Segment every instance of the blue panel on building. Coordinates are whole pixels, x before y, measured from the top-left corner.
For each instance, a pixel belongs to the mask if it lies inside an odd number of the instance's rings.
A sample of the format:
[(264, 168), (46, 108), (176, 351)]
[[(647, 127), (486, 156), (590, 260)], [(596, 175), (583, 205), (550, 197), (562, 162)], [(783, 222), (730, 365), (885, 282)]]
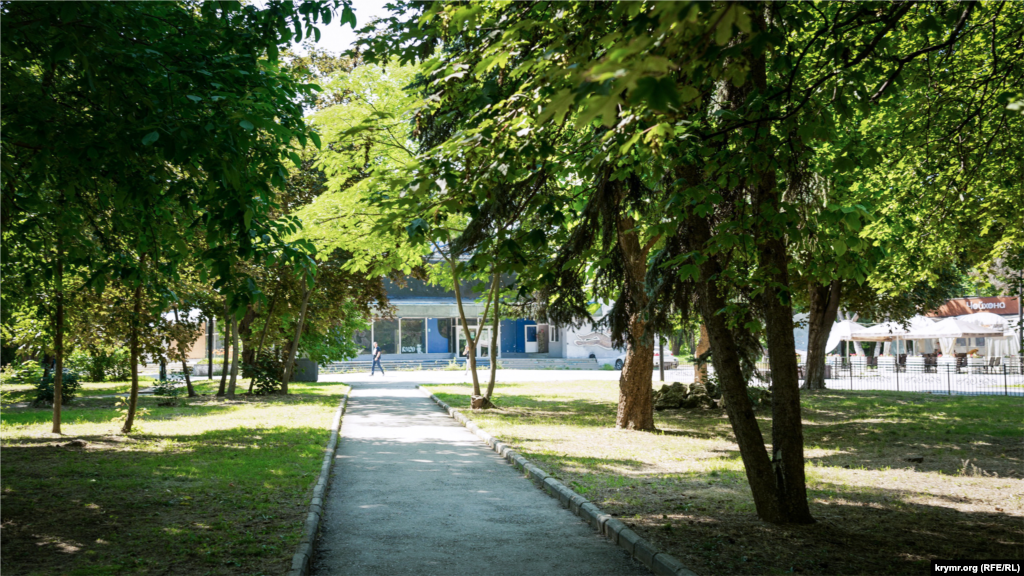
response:
[(536, 321), (532, 320), (518, 319), (515, 322), (514, 333), (515, 331), (515, 353), (525, 353), (526, 348), (525, 345), (526, 341), (525, 326), (530, 325), (537, 325)]
[(428, 318), (428, 353), (446, 353), (449, 351), (448, 338), (449, 335), (443, 334), (439, 331), (437, 318)]
[(499, 349), (501, 353), (516, 353), (515, 343), (516, 344), (515, 330), (516, 326), (516, 322), (512, 320), (502, 320), (500, 323), (500, 344)]

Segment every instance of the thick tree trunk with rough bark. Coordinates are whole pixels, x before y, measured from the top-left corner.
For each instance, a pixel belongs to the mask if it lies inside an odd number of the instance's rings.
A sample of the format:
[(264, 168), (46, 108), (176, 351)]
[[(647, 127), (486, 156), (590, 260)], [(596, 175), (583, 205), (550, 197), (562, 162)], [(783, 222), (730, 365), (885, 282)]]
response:
[(616, 423), (617, 428), (652, 431), (656, 429), (654, 424), (652, 390), (654, 342), (654, 331), (647, 326), (645, 310), (649, 302), (645, 284), (647, 269), (647, 250), (642, 247), (636, 229), (636, 222), (631, 217), (619, 216), (617, 224), (618, 242), (625, 261), (625, 286), (622, 294), (627, 300), (629, 319), (629, 338), (626, 357), (620, 377), (620, 392)]
[(825, 356), (827, 352), (825, 348), (832, 326), (835, 321), (840, 301), (842, 284), (840, 280), (834, 280), (828, 285), (815, 285), (811, 287), (809, 295), (809, 313), (808, 326), (809, 330), (805, 380), (803, 385), (803, 389), (814, 390), (825, 389)]
[[(803, 474), (802, 436), (799, 418), (799, 392), (796, 386), (796, 370), (795, 353), (790, 349), (788, 367), (785, 361), (778, 362), (779, 376), (775, 374), (776, 364), (772, 363), (773, 395), (782, 395), (778, 410), (773, 409), (773, 443), (774, 456), (770, 457), (746, 390), (747, 383), (741, 371), (740, 352), (723, 315), (717, 313), (727, 306), (726, 291), (719, 288), (723, 269), (718, 255), (712, 255), (699, 265), (700, 276), (697, 286), (697, 305), (712, 351), (711, 360), (726, 403), (726, 410), (738, 444), (758, 516), (769, 523), (811, 522), (804, 498), (802, 504), (794, 501), (794, 495), (804, 493)], [(781, 356), (788, 356), (778, 350), (786, 348), (784, 331), (789, 330), (788, 340), (792, 343), (792, 317), (786, 315), (787, 306), (779, 306), (769, 312), (769, 322), (779, 322), (770, 330), (769, 345)], [(706, 221), (694, 216), (688, 222), (694, 246), (705, 246), (711, 238), (711, 231)], [(796, 402), (796, 439), (786, 436), (794, 433), (793, 410), (794, 395)], [(789, 389), (784, 382), (777, 390), (778, 382), (789, 379)], [(798, 470), (794, 471), (792, 464), (798, 464)], [(776, 298), (774, 290), (769, 298)]]
[(781, 522), (806, 524), (814, 522), (807, 502), (804, 453), (798, 372), (793, 329), (793, 316), (790, 293), (777, 287), (788, 287), (788, 256), (783, 238), (770, 237), (762, 239), (760, 257), (769, 277), (759, 302), (764, 316), (772, 384), (772, 464), (775, 475), (775, 488)]

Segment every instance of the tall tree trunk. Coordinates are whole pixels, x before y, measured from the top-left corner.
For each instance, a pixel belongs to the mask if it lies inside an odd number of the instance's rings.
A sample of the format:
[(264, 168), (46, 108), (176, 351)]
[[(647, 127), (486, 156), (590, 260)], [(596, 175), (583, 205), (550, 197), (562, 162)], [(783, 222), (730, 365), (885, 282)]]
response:
[(694, 382), (700, 384), (707, 385), (708, 381), (708, 365), (705, 356), (711, 349), (710, 340), (706, 326), (702, 321), (699, 327), (699, 339), (696, 345), (694, 352), (695, 363), (694, 364), (695, 375)]
[(647, 325), (645, 311), (648, 304), (645, 282), (647, 269), (647, 253), (641, 245), (636, 230), (636, 224), (632, 218), (619, 216), (617, 223), (618, 243), (623, 255), (626, 278), (623, 292), (628, 310), (629, 337), (626, 356), (619, 383), (620, 391), (616, 422), (616, 428), (639, 430), (654, 430), (652, 389), (654, 344), (654, 333)]
[[(727, 291), (719, 288), (722, 270), (718, 255), (712, 255), (698, 265), (700, 277), (697, 283), (697, 307), (702, 320), (702, 328), (713, 351), (711, 358), (725, 400), (726, 410), (737, 442), (758, 515), (762, 519), (771, 522), (785, 522), (775, 491), (775, 477), (762, 434), (746, 391), (747, 383), (740, 368), (740, 352), (723, 315), (716, 314), (728, 304), (725, 295)], [(702, 218), (691, 216), (688, 220), (688, 227), (692, 232), (692, 247), (706, 246), (711, 238), (710, 228)]]
[(288, 394), (288, 385), (294, 371), (294, 363), (301, 335), (310, 297), (314, 288), (311, 286), (306, 290), (300, 310), (300, 316), (296, 328), (295, 335), (287, 356), (282, 381), (282, 394)]
[[(472, 376), (473, 388), (473, 396), (477, 397), (481, 397), (481, 390), (476, 369), (475, 355), (476, 341), (472, 332), (469, 328), (462, 300), (460, 284), (457, 269), (458, 261), (453, 257), (447, 259), (452, 272), (453, 283), (457, 306), (464, 333), (469, 350), (467, 361), (469, 363)], [(458, 349), (458, 340), (456, 340), (456, 346)], [(456, 353), (462, 353), (459, 349)]]
[[(183, 372), (185, 379), (188, 397), (196, 397), (197, 395), (191, 382), (187, 360), (186, 347), (185, 343), (179, 342), (179, 351), (182, 355), (182, 361)], [(173, 306), (173, 310), (176, 323), (181, 323), (177, 306)]]
[(255, 309), (251, 304), (247, 306), (245, 314), (241, 320), (237, 322), (237, 339), (241, 341), (242, 346), (241, 361), (241, 366), (249, 366), (255, 364), (255, 354), (256, 348), (252, 339), (252, 325), (257, 317)]
[[(262, 351), (266, 335), (271, 322), (274, 309), (280, 289), (279, 288), (272, 298), (269, 304), (265, 323), (260, 335), (258, 343), (253, 353), (253, 364), (257, 363), (259, 360), (259, 356)], [(255, 379), (250, 379), (250, 383), (248, 393), (252, 395), (255, 382)]]
[(664, 342), (662, 338), (658, 335), (659, 357), (659, 369), (660, 381), (663, 382), (665, 381), (664, 355)]
[(64, 303), (63, 280), (63, 237), (58, 233), (55, 278), (56, 287), (55, 298), (56, 311), (55, 316), (55, 333), (54, 346), (56, 361), (54, 377), (54, 396), (52, 422), (52, 433), (61, 434), (61, 423), (64, 345)]
[(772, 464), (775, 474), (775, 488), (783, 522), (806, 524), (814, 522), (807, 502), (804, 453), (798, 371), (795, 348), (791, 294), (788, 290), (788, 256), (783, 238), (770, 236), (763, 239), (759, 250), (762, 263), (767, 270), (768, 281), (759, 300), (764, 316), (772, 383)]
[(683, 342), (683, 338), (679, 332), (674, 332), (669, 338), (671, 351), (675, 356), (679, 357), (681, 352), (681, 347)]
[(829, 285), (814, 284), (810, 289), (809, 298), (809, 320), (808, 345), (805, 381), (803, 385), (804, 389), (812, 390), (825, 389), (825, 358), (827, 341), (838, 311), (841, 294), (842, 284), (841, 280), (833, 280)]
[(221, 397), (225, 396), (226, 392), (226, 388), (230, 359), (229, 355), (231, 348), (231, 323), (229, 309), (227, 301), (225, 299), (224, 318), (224, 329), (225, 333), (224, 344), (224, 353), (221, 378), (219, 388), (216, 396)]
[(485, 404), (491, 407), (491, 399), (495, 385), (497, 361), (498, 330), (500, 322), (499, 295), (500, 274), (495, 272), (492, 282), (493, 312), (491, 341), (490, 348), (490, 377), (485, 397), (487, 401)]
[(130, 356), (131, 384), (126, 421), (122, 428), (122, 432), (126, 434), (131, 433), (137, 408), (139, 385), (138, 375), (139, 349), (139, 335), (141, 319), (143, 279), (142, 271), (146, 257), (144, 253), (140, 258), (139, 267), (140, 271), (138, 283), (134, 291), (133, 312), (130, 325)]
[(239, 356), (238, 352), (239, 346), (239, 322), (236, 317), (232, 315), (230, 319), (232, 327), (232, 356), (230, 382), (228, 386), (227, 395), (228, 399), (234, 399), (238, 373), (239, 369)]

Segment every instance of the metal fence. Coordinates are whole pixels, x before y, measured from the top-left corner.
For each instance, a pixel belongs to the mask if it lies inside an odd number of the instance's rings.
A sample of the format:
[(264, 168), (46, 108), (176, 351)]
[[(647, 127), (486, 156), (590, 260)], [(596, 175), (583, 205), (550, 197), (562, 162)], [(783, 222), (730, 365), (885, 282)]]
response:
[[(826, 388), (842, 390), (879, 390), (954, 395), (991, 395), (1024, 396), (1024, 369), (1020, 357), (992, 359), (986, 358), (970, 358), (928, 359), (921, 357), (904, 358), (901, 363), (891, 357), (871, 358), (855, 357), (845, 359), (837, 358), (829, 359), (826, 365)], [(758, 364), (758, 375), (752, 380), (751, 385), (770, 386), (771, 378), (768, 364)], [(799, 366), (802, 381), (806, 372), (806, 364)]]

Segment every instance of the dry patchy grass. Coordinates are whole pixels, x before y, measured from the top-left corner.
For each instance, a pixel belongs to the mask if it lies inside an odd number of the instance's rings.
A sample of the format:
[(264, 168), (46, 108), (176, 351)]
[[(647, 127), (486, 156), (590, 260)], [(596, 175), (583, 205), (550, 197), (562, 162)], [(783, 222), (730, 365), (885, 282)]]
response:
[[(495, 399), (499, 410), (475, 411), (474, 420), (582, 494), (700, 574), (884, 574), (925, 573), (934, 558), (1024, 559), (1024, 399), (996, 397), (938, 397), (925, 394), (828, 391), (804, 395), (803, 409), (809, 498), (817, 523), (810, 526), (777, 526), (758, 521), (731, 428), (723, 410), (658, 411), (656, 434), (614, 429), (617, 383), (610, 382), (502, 384)], [(468, 387), (441, 385), (430, 389), (453, 406), (468, 406)], [(762, 433), (770, 439), (770, 418), (761, 413)], [(907, 456), (923, 456), (922, 463), (907, 462)]]
[[(119, 433), (120, 414), (113, 409), (113, 399), (83, 396), (64, 411), (63, 439), (50, 434), (49, 409), (4, 407), (0, 428), (3, 438), (0, 453), (2, 515), (0, 571), (6, 574), (68, 574), (74, 576), (106, 574), (279, 574), (286, 571), (301, 534), (302, 522), (318, 472), (333, 413), (347, 387), (340, 384), (294, 384), (290, 396), (242, 397), (232, 402), (208, 396), (190, 399), (175, 407), (159, 407), (160, 398), (141, 396), (139, 405), (150, 412), (137, 420), (136, 430), (128, 436)], [(87, 442), (80, 448), (62, 446), (73, 438)], [(202, 383), (201, 390), (215, 390), (216, 382)]]

